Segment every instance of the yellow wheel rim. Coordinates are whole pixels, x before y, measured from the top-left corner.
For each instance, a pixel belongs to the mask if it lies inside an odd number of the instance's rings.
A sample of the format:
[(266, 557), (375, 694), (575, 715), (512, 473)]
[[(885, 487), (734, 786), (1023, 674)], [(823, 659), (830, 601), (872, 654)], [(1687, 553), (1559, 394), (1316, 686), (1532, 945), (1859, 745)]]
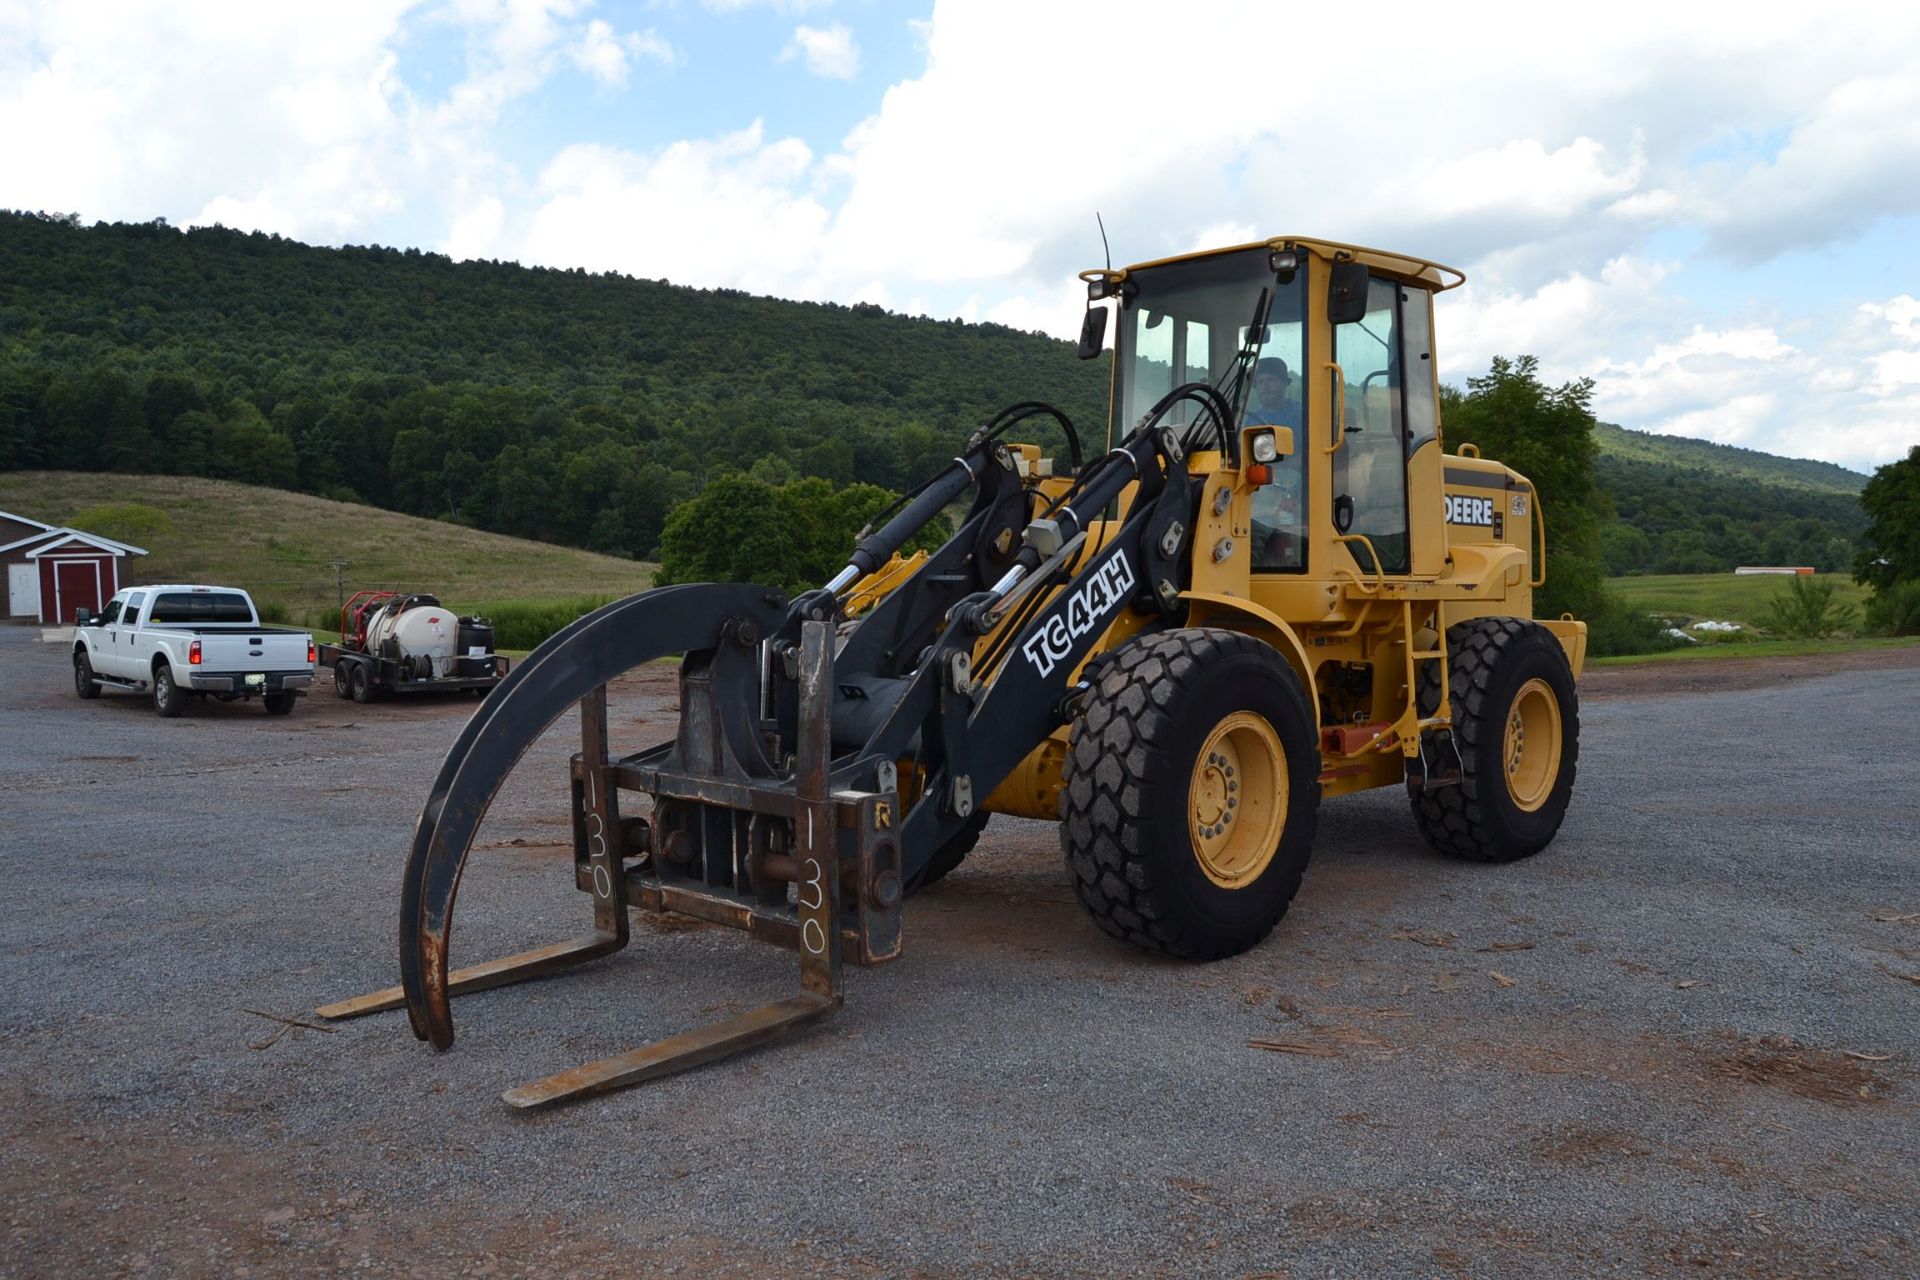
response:
[(1536, 811), (1546, 802), (1557, 780), (1562, 750), (1562, 729), (1559, 707), (1552, 688), (1543, 678), (1532, 678), (1521, 687), (1512, 704), (1505, 729), (1502, 758), (1507, 791), (1515, 806), (1524, 811)]
[(1252, 883), (1266, 870), (1277, 850), (1288, 806), (1288, 783), (1284, 750), (1275, 731), (1264, 718), (1249, 712), (1235, 712), (1221, 721), (1203, 744), (1195, 764), (1189, 790), (1189, 827), (1196, 858), (1209, 880), (1225, 889), (1237, 889)]

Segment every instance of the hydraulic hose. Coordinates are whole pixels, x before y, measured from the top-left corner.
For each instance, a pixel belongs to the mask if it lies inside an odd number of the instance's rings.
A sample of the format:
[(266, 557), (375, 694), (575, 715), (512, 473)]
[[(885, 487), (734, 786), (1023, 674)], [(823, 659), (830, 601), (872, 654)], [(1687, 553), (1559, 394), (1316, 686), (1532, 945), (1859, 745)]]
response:
[(909, 501), (883, 526), (860, 541), (849, 558), (848, 564), (826, 585), (826, 590), (836, 594), (847, 586), (877, 569), (946, 506), (970, 487), (985, 465), (986, 447), (983, 443), (959, 457)]
[(967, 489), (984, 470), (991, 446), (1019, 422), (1038, 416), (1050, 416), (1062, 430), (1075, 474), (1084, 466), (1080, 439), (1070, 419), (1058, 409), (1043, 402), (1023, 401), (1007, 407), (979, 429), (969, 441), (967, 449), (950, 466), (902, 500), (883, 526), (860, 541), (845, 567), (825, 586), (824, 591), (836, 595), (854, 582), (875, 571), (946, 506)]
[[(956, 614), (975, 635), (993, 629), (993, 610), (1045, 561), (1089, 528), (1091, 522), (1134, 480), (1141, 477), (1159, 449), (1155, 430), (1176, 404), (1191, 400), (1201, 405), (1217, 420), (1223, 436), (1231, 436), (1225, 425), (1230, 419), (1230, 409), (1216, 390), (1204, 383), (1190, 383), (1174, 388), (1151, 407), (1133, 432), (1104, 458), (1090, 466), (1042, 516), (1029, 524), (1023, 545), (1009, 568), (988, 590), (975, 594), (956, 606)], [(1048, 530), (1045, 536), (1035, 537), (1041, 528)]]

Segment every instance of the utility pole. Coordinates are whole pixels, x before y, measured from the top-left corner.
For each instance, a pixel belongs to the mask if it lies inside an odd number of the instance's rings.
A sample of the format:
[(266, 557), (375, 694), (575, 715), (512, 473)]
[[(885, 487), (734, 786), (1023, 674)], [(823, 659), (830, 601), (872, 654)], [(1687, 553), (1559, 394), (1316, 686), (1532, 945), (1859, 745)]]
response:
[(337, 604), (339, 609), (344, 610), (345, 597), (344, 590), (344, 569), (349, 566), (350, 562), (336, 559), (330, 562), (331, 566), (335, 570), (336, 580)]

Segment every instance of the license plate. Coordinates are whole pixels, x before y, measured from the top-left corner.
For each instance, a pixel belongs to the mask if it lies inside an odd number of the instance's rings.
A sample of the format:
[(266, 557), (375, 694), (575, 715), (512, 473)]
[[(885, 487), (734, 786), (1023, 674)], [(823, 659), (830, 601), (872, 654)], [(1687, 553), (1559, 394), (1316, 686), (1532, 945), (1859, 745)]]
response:
[(251, 687), (264, 685), (265, 678), (264, 674), (248, 674), (245, 678), (246, 684)]

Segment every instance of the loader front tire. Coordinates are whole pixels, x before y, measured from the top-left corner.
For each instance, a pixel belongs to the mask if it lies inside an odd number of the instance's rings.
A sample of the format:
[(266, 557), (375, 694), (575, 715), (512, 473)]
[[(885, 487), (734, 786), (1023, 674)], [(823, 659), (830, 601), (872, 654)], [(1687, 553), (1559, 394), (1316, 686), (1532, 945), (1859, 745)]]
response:
[(1220, 629), (1190, 628), (1163, 632), (1128, 643), (1107, 660), (1071, 727), (1062, 804), (1062, 841), (1077, 895), (1103, 931), (1141, 947), (1183, 959), (1214, 960), (1238, 954), (1261, 942), (1286, 912), (1300, 884), (1314, 838), (1320, 793), (1313, 717), (1299, 681), (1275, 649), (1253, 637)]
[[(1464, 860), (1508, 863), (1537, 853), (1554, 839), (1569, 804), (1578, 757), (1578, 701), (1570, 666), (1558, 639), (1532, 620), (1493, 616), (1461, 622), (1448, 629), (1449, 674), (1454, 740), (1460, 755), (1461, 783), (1425, 792), (1409, 782), (1409, 794), (1416, 825), (1434, 849)], [(1422, 712), (1439, 705), (1438, 674), (1431, 662), (1422, 676)]]

